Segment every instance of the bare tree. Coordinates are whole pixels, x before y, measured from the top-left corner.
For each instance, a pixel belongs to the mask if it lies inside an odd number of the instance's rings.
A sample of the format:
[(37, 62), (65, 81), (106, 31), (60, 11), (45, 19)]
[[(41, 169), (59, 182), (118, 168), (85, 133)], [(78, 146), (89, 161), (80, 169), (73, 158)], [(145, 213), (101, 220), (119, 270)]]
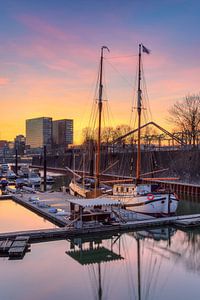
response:
[(184, 98), (180, 101), (178, 101), (170, 108), (169, 112), (170, 116), (169, 120), (174, 126), (175, 124), (176, 130), (182, 131), (187, 134), (190, 138), (189, 139), (191, 144), (195, 145), (197, 139), (198, 131), (200, 128), (200, 94), (195, 94), (197, 95), (189, 95)]
[(85, 127), (84, 129), (83, 127), (82, 134), (83, 144), (85, 144), (86, 145), (91, 143), (92, 141), (94, 144), (95, 138), (95, 134), (93, 130), (89, 127)]
[[(113, 140), (117, 139), (118, 138), (131, 131), (132, 129), (129, 125), (123, 124), (116, 126), (115, 130), (114, 128), (113, 136)], [(127, 142), (130, 142), (132, 138), (129, 135), (126, 139)]]
[(104, 143), (108, 144), (112, 142), (114, 138), (115, 131), (113, 127), (105, 127), (102, 129), (101, 140), (102, 138), (102, 143)]

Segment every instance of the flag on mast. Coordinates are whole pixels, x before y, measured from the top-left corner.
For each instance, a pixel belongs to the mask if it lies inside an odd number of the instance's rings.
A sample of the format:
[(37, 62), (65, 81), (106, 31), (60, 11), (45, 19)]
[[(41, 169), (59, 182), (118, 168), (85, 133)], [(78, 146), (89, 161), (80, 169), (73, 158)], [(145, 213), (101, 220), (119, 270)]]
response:
[(142, 44), (142, 51), (147, 54), (150, 54), (150, 50), (147, 48)]

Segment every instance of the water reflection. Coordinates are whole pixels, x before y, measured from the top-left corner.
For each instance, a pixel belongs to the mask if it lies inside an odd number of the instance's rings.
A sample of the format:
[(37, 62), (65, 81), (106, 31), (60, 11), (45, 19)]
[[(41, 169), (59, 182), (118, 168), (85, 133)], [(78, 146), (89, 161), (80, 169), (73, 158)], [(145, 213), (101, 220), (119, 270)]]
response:
[(109, 238), (110, 242), (110, 247), (108, 248), (104, 246), (100, 238), (94, 240), (88, 237), (83, 239), (79, 238), (80, 239), (74, 239), (70, 241), (70, 250), (66, 252), (69, 256), (82, 265), (88, 265), (89, 267), (90, 274), (92, 281), (93, 293), (94, 299), (98, 299), (100, 300), (104, 298), (104, 294), (102, 280), (103, 280), (102, 275), (102, 271), (101, 267), (102, 263), (108, 263), (120, 260), (124, 259), (123, 258), (120, 253), (120, 242), (118, 245), (118, 249), (117, 254), (113, 249), (114, 245), (116, 241), (120, 240), (120, 234), (115, 236), (111, 236), (103, 237), (104, 240)]
[[(185, 300), (192, 299), (199, 299), (199, 256), (200, 236), (198, 231), (185, 232), (165, 227), (147, 231), (143, 230), (121, 234), (110, 234), (94, 237), (76, 238), (68, 240), (52, 241), (44, 243), (35, 243), (31, 245), (31, 253), (28, 253), (22, 261), (16, 263), (0, 258), (0, 287), (2, 299), (13, 299), (17, 300), (26, 299), (33, 293), (35, 298), (52, 300), (67, 299), (73, 300), (104, 299), (112, 300), (116, 299), (145, 300), (171, 300), (180, 298)], [(10, 281), (16, 286), (13, 290), (9, 288)], [(27, 269), (30, 275), (27, 276)]]
[(199, 277), (200, 273), (200, 230), (198, 227), (197, 229), (182, 231), (178, 231), (173, 241), (174, 245), (173, 246), (173, 250), (174, 248), (176, 252), (180, 253), (181, 258), (180, 261), (188, 272), (196, 273)]
[(50, 222), (34, 213), (26, 208), (22, 206), (11, 200), (1, 200), (0, 203), (0, 233), (15, 231), (29, 230), (36, 229), (42, 229), (55, 228), (56, 226)]
[[(91, 287), (93, 291), (93, 299), (115, 299), (108, 292), (102, 283), (108, 280), (111, 281), (111, 278), (103, 278), (102, 275), (107, 273), (109, 268), (108, 264), (122, 264), (127, 273), (124, 274), (125, 278), (124, 285), (127, 281), (127, 285), (124, 289), (124, 293), (131, 299), (136, 299), (140, 300), (145, 299), (155, 299), (155, 287), (158, 280), (158, 271), (162, 265), (157, 260), (169, 259), (168, 255), (174, 252), (169, 250), (171, 243), (171, 237), (175, 234), (176, 230), (172, 228), (158, 228), (153, 230), (133, 232), (121, 235), (109, 236), (96, 239), (92, 238), (78, 239), (74, 239), (70, 241), (70, 250), (65, 253), (82, 266), (88, 265), (88, 272), (91, 279)], [(129, 247), (127, 244), (130, 242), (135, 242), (134, 246)], [(147, 272), (150, 276), (150, 282), (147, 284)], [(113, 277), (114, 273), (110, 276)], [(157, 244), (161, 242), (161, 245)]]

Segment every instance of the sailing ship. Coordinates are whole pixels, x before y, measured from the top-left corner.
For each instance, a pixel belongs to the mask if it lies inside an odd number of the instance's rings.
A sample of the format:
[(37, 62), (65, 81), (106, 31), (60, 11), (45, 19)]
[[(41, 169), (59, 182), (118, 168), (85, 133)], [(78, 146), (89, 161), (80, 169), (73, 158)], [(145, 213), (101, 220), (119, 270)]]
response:
[[(141, 79), (142, 81), (141, 70), (141, 65), (142, 53), (150, 53), (148, 49), (143, 44), (139, 44), (139, 53), (138, 57), (139, 59), (137, 101), (138, 128), (137, 129), (138, 134), (137, 141), (137, 152), (136, 175), (135, 183), (127, 184), (114, 184), (112, 190), (112, 197), (123, 202), (124, 206), (134, 211), (155, 216), (171, 215), (175, 213), (178, 205), (178, 198), (174, 193), (165, 190), (161, 190), (154, 184), (143, 184), (141, 174), (141, 128), (144, 126), (141, 126), (142, 98)], [(97, 144), (96, 167), (96, 177), (94, 178), (81, 177), (74, 172), (74, 177), (69, 186), (70, 192), (72, 195), (79, 196), (86, 198), (95, 198), (100, 196), (104, 193), (110, 192), (110, 188), (108, 188), (104, 185), (100, 184), (100, 163), (101, 129), (102, 103), (103, 87), (102, 79), (104, 50), (110, 50), (104, 45), (101, 49), (99, 84), (98, 111), (98, 135)]]
[(141, 78), (142, 80), (141, 71), (141, 57), (143, 52), (149, 54), (150, 52), (143, 44), (139, 44), (139, 63), (138, 78), (137, 101), (137, 107), (138, 123), (137, 134), (138, 132), (137, 141), (137, 151), (136, 174), (136, 178), (135, 183), (127, 184), (115, 184), (113, 187), (113, 195), (114, 199), (118, 199), (123, 202), (125, 206), (130, 208), (136, 212), (157, 216), (170, 215), (175, 213), (178, 205), (178, 200), (177, 195), (169, 191), (163, 190), (159, 190), (155, 184), (143, 184), (141, 176), (141, 121), (142, 103), (142, 99)]
[[(101, 133), (102, 119), (103, 97), (103, 66), (104, 54), (104, 50), (110, 51), (108, 47), (106, 46), (102, 46), (101, 49), (100, 65), (99, 78), (98, 102), (98, 124), (97, 147), (97, 151), (95, 164), (96, 166), (96, 172), (95, 177), (87, 177), (83, 176), (83, 177), (79, 176), (75, 171), (75, 170), (71, 172), (75, 175), (74, 176), (69, 185), (69, 190), (71, 195), (78, 196), (80, 196), (84, 198), (95, 198), (101, 196), (102, 194), (107, 192), (109, 188), (107, 186), (100, 183), (100, 167), (101, 145)], [(84, 174), (84, 169), (83, 172)]]

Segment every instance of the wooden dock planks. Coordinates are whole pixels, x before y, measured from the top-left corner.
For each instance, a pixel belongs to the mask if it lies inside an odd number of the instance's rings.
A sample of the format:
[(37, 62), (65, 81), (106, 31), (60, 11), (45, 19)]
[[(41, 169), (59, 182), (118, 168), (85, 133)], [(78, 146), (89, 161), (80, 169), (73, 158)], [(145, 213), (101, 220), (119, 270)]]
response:
[(22, 258), (27, 250), (29, 245), (28, 246), (29, 236), (17, 236), (13, 242), (8, 252), (9, 256), (9, 258)]
[(25, 251), (25, 247), (11, 247), (8, 252), (9, 256), (9, 258), (22, 258), (24, 255)]
[(20, 236), (20, 235), (15, 237), (15, 240), (11, 239), (7, 239), (2, 241), (0, 241), (0, 250), (1, 256), (9, 256), (9, 258), (22, 258), (27, 250), (29, 246), (28, 242), (29, 240), (29, 236)]
[(0, 252), (4, 252), (5, 253), (6, 251), (7, 253), (10, 248), (12, 244), (12, 241), (8, 239), (6, 240), (0, 241)]

